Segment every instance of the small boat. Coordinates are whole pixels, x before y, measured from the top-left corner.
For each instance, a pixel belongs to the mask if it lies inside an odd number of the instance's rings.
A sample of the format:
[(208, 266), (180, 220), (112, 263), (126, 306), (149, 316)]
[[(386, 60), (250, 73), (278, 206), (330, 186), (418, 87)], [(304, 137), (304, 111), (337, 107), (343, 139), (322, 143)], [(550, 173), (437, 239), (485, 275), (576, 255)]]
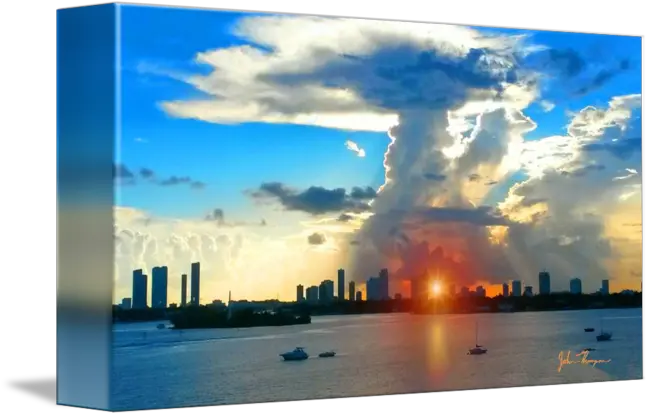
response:
[(164, 329), (167, 327), (162, 323), (161, 323), (157, 325), (157, 329)]
[(595, 330), (595, 328), (591, 328), (592, 327), (588, 328), (585, 328), (584, 331), (587, 332), (594, 332)]
[(487, 349), (477, 344), (478, 340), (478, 323), (476, 323), (476, 342), (475, 340), (476, 345), (475, 347), (470, 349), (467, 353), (467, 355), (481, 355), (486, 353)]
[(278, 355), (281, 356), (286, 361), (305, 360), (309, 358), (309, 355), (303, 350), (305, 349), (301, 347), (297, 347), (292, 351), (288, 352)]
[(611, 340), (612, 336), (612, 333), (608, 332), (603, 332), (598, 335), (597, 336), (597, 341), (607, 341)]
[(332, 351), (328, 351), (326, 352), (320, 353), (319, 356), (321, 358), (325, 358), (334, 357), (336, 354), (336, 352)]
[(611, 340), (612, 336), (612, 333), (608, 332), (604, 332), (603, 327), (603, 320), (601, 317), (600, 326), (601, 324), (600, 334), (596, 336), (597, 341), (601, 342), (602, 341), (607, 341)]

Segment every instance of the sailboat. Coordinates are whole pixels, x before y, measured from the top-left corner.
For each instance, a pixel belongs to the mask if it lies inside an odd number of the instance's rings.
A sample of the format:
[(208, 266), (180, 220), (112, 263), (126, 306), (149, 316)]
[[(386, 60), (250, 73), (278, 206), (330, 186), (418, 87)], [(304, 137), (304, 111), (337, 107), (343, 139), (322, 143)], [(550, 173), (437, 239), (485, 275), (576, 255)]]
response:
[(600, 334), (596, 336), (598, 342), (599, 341), (607, 341), (611, 340), (612, 336), (612, 333), (608, 332), (604, 332), (603, 327), (603, 318), (600, 318), (600, 326), (601, 324)]
[(470, 355), (478, 355), (485, 354), (488, 350), (482, 347), (483, 346), (478, 345), (478, 322), (476, 322), (476, 336), (475, 334), (476, 339), (475, 343), (476, 343), (475, 347), (470, 349), (467, 354)]

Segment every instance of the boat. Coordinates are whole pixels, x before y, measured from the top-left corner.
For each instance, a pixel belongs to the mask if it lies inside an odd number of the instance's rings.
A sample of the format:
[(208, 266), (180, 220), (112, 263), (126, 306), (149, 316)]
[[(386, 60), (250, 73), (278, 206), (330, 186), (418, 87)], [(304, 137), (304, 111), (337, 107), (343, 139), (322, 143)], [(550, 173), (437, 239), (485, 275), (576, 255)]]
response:
[(305, 360), (309, 358), (309, 355), (303, 350), (305, 349), (301, 347), (297, 347), (292, 351), (288, 352), (278, 355), (281, 356), (286, 361)]
[(478, 324), (476, 321), (476, 339), (475, 343), (476, 343), (475, 347), (470, 349), (467, 354), (470, 355), (479, 355), (487, 353), (487, 349), (478, 344)]
[(157, 325), (157, 329), (164, 329), (167, 327), (162, 323), (161, 323)]
[(594, 332), (595, 330), (595, 328), (591, 328), (592, 327), (588, 328), (584, 328), (584, 331), (587, 332)]
[(333, 357), (336, 355), (336, 352), (332, 351), (328, 351), (326, 352), (320, 353), (319, 356), (320, 358), (324, 358)]
[(600, 329), (600, 334), (596, 336), (597, 341), (607, 341), (611, 340), (612, 336), (612, 333), (608, 332), (604, 332), (603, 327), (603, 318), (601, 318), (600, 321), (601, 328)]

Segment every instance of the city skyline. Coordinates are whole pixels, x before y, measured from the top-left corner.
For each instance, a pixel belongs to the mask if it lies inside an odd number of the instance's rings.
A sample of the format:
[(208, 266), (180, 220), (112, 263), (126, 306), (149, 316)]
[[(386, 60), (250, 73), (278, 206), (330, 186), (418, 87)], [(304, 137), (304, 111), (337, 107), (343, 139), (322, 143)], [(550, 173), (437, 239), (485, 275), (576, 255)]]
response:
[[(360, 301), (364, 299), (370, 301), (390, 300), (395, 298), (404, 299), (416, 298), (426, 300), (442, 297), (493, 297), (500, 296), (507, 297), (533, 295), (548, 295), (553, 293), (588, 294), (595, 293), (605, 295), (616, 293), (611, 290), (609, 280), (602, 280), (600, 286), (596, 289), (584, 291), (581, 278), (570, 278), (568, 290), (554, 291), (550, 289), (551, 274), (544, 269), (537, 274), (538, 293), (533, 291), (534, 285), (520, 280), (511, 280), (500, 285), (500, 290), (493, 293), (481, 285), (473, 287), (462, 286), (458, 293), (454, 284), (446, 284), (439, 280), (428, 277), (426, 287), (421, 287), (417, 295), (412, 289), (407, 293), (390, 291), (388, 269), (380, 269), (378, 277), (369, 277), (363, 285), (365, 290), (356, 290), (356, 281), (345, 282), (345, 269), (341, 268), (337, 270), (337, 284), (327, 278), (316, 285), (306, 287), (302, 284), (297, 284), (294, 298), (289, 298), (283, 302), (304, 302), (329, 303), (333, 301)], [(195, 304), (195, 294), (200, 295), (200, 262), (191, 263), (191, 301), (186, 301), (183, 293), (179, 302), (168, 302), (168, 266), (154, 267), (150, 294), (147, 291), (147, 277), (140, 268), (132, 272), (132, 296), (124, 297), (116, 304), (126, 309), (135, 308), (146, 308), (150, 296), (152, 308), (167, 308), (171, 305), (182, 307)], [(217, 294), (209, 299), (199, 296), (197, 305), (207, 305), (213, 303), (223, 303), (224, 297)], [(182, 292), (188, 292), (187, 274), (182, 274)], [(279, 300), (279, 297), (267, 297), (257, 301)], [(348, 287), (348, 295), (343, 294)], [(236, 300), (247, 300), (245, 297)], [(228, 291), (229, 299), (232, 291)], [(373, 286), (369, 288), (371, 281)]]
[[(641, 140), (640, 38), (299, 16), (259, 15), (123, 5), (122, 9), (122, 123), (119, 160), (115, 165), (115, 303), (133, 294), (132, 269), (141, 269), (152, 285), (152, 267), (168, 266), (168, 302), (181, 303), (181, 275), (190, 273), (187, 263), (201, 262), (199, 294), (206, 303), (233, 291), (245, 298), (293, 297), (296, 285), (312, 286), (331, 279), (338, 289), (337, 269), (345, 269), (344, 288), (353, 279), (365, 298), (367, 280), (382, 268), (389, 269), (389, 291), (406, 295), (414, 289), (412, 279), (429, 273), (449, 285), (483, 288), (489, 296), (501, 292), (504, 281), (525, 280), (538, 293), (537, 270), (549, 268), (551, 291), (567, 291), (571, 277), (580, 277), (585, 291), (610, 279), (612, 290), (638, 289), (641, 283)], [(606, 50), (602, 59), (591, 51)]]

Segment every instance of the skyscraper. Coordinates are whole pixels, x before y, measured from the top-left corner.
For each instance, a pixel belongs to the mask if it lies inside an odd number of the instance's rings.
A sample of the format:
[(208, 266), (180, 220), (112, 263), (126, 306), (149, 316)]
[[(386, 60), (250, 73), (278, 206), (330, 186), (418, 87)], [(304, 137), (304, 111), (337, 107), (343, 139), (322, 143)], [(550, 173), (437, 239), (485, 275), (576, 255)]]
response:
[(366, 299), (369, 301), (381, 300), (380, 282), (379, 278), (372, 277), (367, 280), (366, 286)]
[(200, 263), (196, 262), (191, 264), (191, 305), (199, 306), (200, 296)]
[(349, 284), (349, 299), (350, 301), (354, 301), (356, 299), (355, 294), (355, 282), (353, 281), (352, 280)]
[(356, 294), (356, 300), (357, 302), (361, 302), (362, 300), (362, 293), (361, 291), (357, 291)]
[(305, 297), (304, 296), (304, 286), (300, 284), (297, 286), (296, 292), (297, 290), (296, 296), (296, 300), (297, 302), (301, 302), (304, 301)]
[(509, 285), (507, 283), (503, 283), (502, 286), (502, 293), (503, 297), (508, 297), (509, 295)]
[(161, 267), (154, 267), (152, 270), (152, 299), (151, 308), (160, 308), (165, 309), (167, 306), (167, 298), (168, 276), (168, 268), (165, 266)]
[(532, 286), (525, 286), (523, 295), (526, 296), (530, 297), (533, 296), (533, 290)]
[(333, 298), (334, 294), (334, 282), (331, 280), (325, 280), (321, 282), (318, 291), (319, 301), (325, 303), (331, 302)]
[(545, 271), (541, 271), (543, 272), (539, 272), (539, 294), (542, 295), (549, 295), (550, 293), (550, 276), (549, 272)]
[(573, 294), (581, 294), (582, 292), (582, 283), (581, 279), (577, 278), (574, 278), (570, 280), (570, 293)]
[(132, 305), (132, 303), (131, 298), (123, 298), (120, 306), (123, 309), (131, 309)]
[(512, 281), (512, 296), (518, 297), (522, 295), (522, 285), (521, 281), (517, 280), (513, 280), (515, 281)]
[(343, 269), (339, 269), (338, 272), (338, 282), (337, 280), (338, 285), (337, 290), (338, 288), (338, 300), (340, 301), (344, 301), (345, 299), (345, 270)]
[(389, 300), (389, 280), (388, 269), (384, 268), (379, 271), (379, 296), (381, 300)]
[(306, 298), (307, 302), (311, 303), (315, 303), (318, 302), (319, 298), (319, 287), (317, 286), (311, 286), (306, 289)]
[(607, 280), (602, 280), (601, 289), (601, 291), (600, 291), (602, 295), (608, 295), (610, 292), (609, 284), (609, 280), (605, 279)]
[(182, 273), (181, 278), (181, 307), (185, 307), (187, 303), (187, 275)]
[(132, 308), (137, 309), (142, 309), (147, 308), (147, 276), (143, 274), (142, 269), (138, 269), (133, 271), (133, 285), (132, 304)]

